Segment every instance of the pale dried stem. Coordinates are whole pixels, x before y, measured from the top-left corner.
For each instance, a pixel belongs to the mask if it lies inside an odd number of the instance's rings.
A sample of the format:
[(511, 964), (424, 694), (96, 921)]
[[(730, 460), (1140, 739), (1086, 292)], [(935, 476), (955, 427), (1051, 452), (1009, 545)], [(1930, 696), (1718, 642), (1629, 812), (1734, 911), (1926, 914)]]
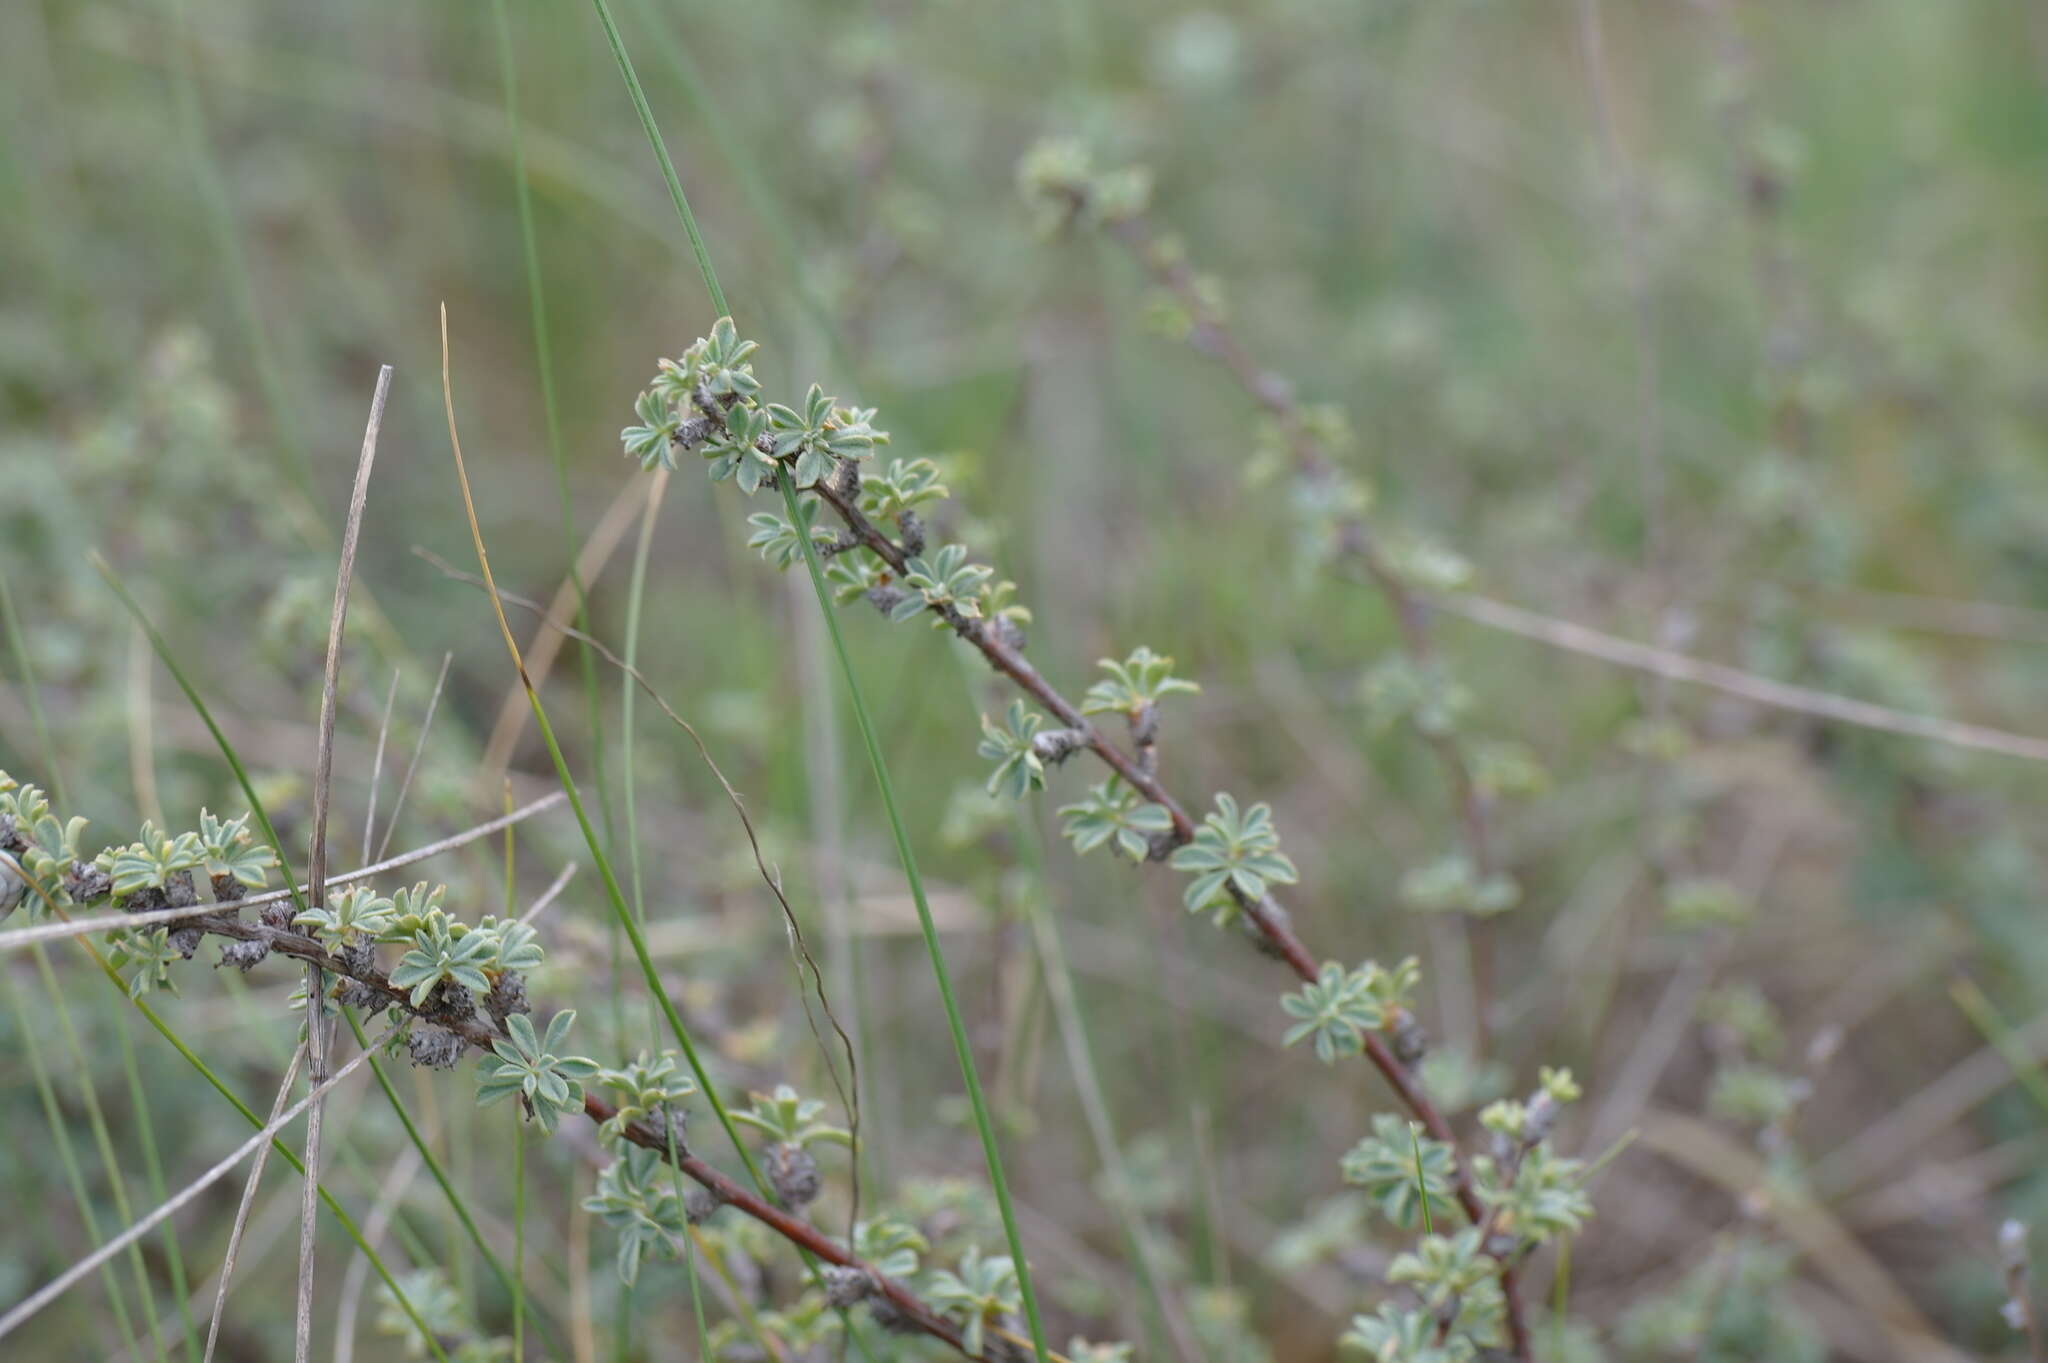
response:
[[(216, 1347), (230, 1283), (251, 1207), (271, 1149), (266, 1143), (258, 1149), (237, 1208), (216, 1286), (216, 1293), (204, 1355), (204, 1363), (211, 1363)], [(295, 1049), (277, 1091), (269, 1119), (274, 1123), (287, 1102), (306, 1050), (302, 1045)]]
[[(333, 746), (339, 670), (349, 599), (370, 478), (374, 468), (378, 438), (393, 371), (390, 365), (381, 366), (372, 398), (342, 540), (326, 650), (314, 782), (308, 904), (317, 910), (326, 903), (327, 834), (332, 792)], [(295, 1330), (295, 1363), (310, 1363), (312, 1298), (314, 1283), (323, 1105), (314, 1102), (307, 1124)], [(329, 1032), (320, 1002), (325, 991), (319, 966), (312, 963), (307, 972), (306, 1046), (309, 1076), (316, 1086), (326, 1079)]]

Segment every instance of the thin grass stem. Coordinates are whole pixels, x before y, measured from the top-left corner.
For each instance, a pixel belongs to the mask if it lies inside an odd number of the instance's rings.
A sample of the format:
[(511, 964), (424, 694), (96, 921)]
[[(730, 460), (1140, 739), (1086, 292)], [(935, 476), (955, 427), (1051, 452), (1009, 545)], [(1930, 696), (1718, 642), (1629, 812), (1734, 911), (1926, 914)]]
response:
[[(70, 1058), (95, 1147), (104, 1168), (107, 1185), (122, 1224), (132, 1223), (134, 1216), (121, 1161), (114, 1150), (110, 1132), (92, 1077), (93, 1070), (73, 1018), (67, 996), (50, 965), (46, 951), (38, 946), (33, 952), (41, 982), (50, 999), (67, 1054)], [(160, 1362), (164, 1358), (161, 1325), (148, 1272), (138, 1243), (129, 1245), (127, 1255), (146, 1322), (151, 1353)]]
[[(81, 1168), (37, 1038), (37, 1029), (11, 972), (0, 972), (16, 1017), (22, 1043), (64, 1173), (89, 1240), (96, 1249), (106, 1243)], [(110, 1262), (101, 1264), (99, 1271), (114, 1317), (114, 1327), (126, 1356), (136, 1356), (135, 1334), (120, 1281)]]

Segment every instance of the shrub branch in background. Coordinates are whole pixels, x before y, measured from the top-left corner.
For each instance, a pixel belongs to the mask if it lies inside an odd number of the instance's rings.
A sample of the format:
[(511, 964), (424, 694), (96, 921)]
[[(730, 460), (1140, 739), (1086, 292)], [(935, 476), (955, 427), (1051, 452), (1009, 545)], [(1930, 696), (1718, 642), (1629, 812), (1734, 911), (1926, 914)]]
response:
[[(1467, 585), (1471, 571), (1464, 557), (1426, 535), (1375, 525), (1368, 515), (1375, 501), (1372, 485), (1343, 466), (1353, 438), (1343, 409), (1302, 403), (1289, 379), (1263, 365), (1230, 326), (1220, 284), (1197, 270), (1182, 246), (1149, 218), (1150, 174), (1140, 167), (1098, 172), (1083, 144), (1050, 139), (1032, 150), (1019, 165), (1019, 186), (1048, 235), (1081, 225), (1102, 230), (1130, 252), (1158, 291), (1151, 313), (1157, 326), (1223, 366), (1265, 414), (1251, 471), (1257, 482), (1288, 475), (1301, 555), (1310, 566), (1331, 563), (1356, 568), (1380, 593), (1397, 625), (1400, 654), (1367, 674), (1363, 694), (1378, 724), (1406, 721), (1436, 756), (1455, 800), (1461, 847), (1403, 879), (1403, 900), (1417, 909), (1487, 916), (1515, 906), (1520, 888), (1500, 864), (1491, 827), (1491, 808), (1498, 794), (1520, 792), (1542, 775), (1521, 745), (1476, 742), (1460, 730), (1467, 698), (1436, 646), (1427, 597)], [(1483, 1039), (1484, 1009), (1473, 1020)]]

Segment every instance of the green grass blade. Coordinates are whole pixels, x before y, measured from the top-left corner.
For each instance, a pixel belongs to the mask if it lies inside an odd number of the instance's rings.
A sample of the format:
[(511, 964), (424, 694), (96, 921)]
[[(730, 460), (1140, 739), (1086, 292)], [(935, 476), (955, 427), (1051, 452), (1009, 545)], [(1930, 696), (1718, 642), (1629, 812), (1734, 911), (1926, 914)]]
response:
[[(46, 951), (38, 943), (31, 950), (74, 1070), (94, 1144), (105, 1171), (108, 1187), (123, 1226), (131, 1224), (137, 1219), (127, 1192), (126, 1182), (92, 1078), (92, 1067), (75, 1025), (67, 998), (50, 965)], [(152, 1355), (160, 1361), (164, 1358), (161, 1323), (147, 1269), (141, 1253), (140, 1240), (130, 1244), (126, 1252), (143, 1308)]]
[(614, 1363), (629, 1363), (633, 1356), (632, 1339), (634, 1331), (636, 1300), (634, 1285), (620, 1281), (618, 1285), (617, 1304), (614, 1313), (611, 1356)]
[(512, 1284), (513, 1341), (512, 1359), (524, 1359), (525, 1299), (523, 1277), (525, 1264), (526, 1182), (525, 1136), (523, 1119), (515, 1110), (513, 1119), (514, 1131), (514, 1270)]
[(541, 699), (532, 684), (506, 616), (490, 566), (455, 425), (452, 391), (447, 378), (445, 311), (443, 316), (444, 394), (450, 437), (469, 528), (497, 623), (556, 774), (602, 882), (609, 905), (632, 947), (644, 980), (705, 1097), (755, 1185), (766, 1196), (772, 1196), (750, 1151), (746, 1146), (660, 978), (641, 931), (629, 907), (610, 857), (600, 842)]
[[(447, 347), (445, 307), (442, 314), (443, 396), (451, 443), (467, 521), (481, 572), (505, 646), (518, 675), (557, 776), (598, 871), (614, 915), (631, 944), (652, 998), (660, 1009), (696, 1081), (757, 1190), (772, 1201), (773, 1194), (711, 1079), (658, 974), (639, 925), (628, 907), (612, 862), (598, 839), (543, 704), (528, 675), (493, 576), (462, 453), (455, 420)], [(820, 1277), (816, 1256), (799, 1244), (797, 1250), (813, 1277)]]
[[(693, 1231), (686, 1226), (683, 1241), (685, 1266), (689, 1284), (693, 1319), (695, 1324), (697, 1352), (700, 1359), (712, 1356)], [(674, 1122), (667, 1126), (668, 1150), (678, 1204), (685, 1206)]]
[(1568, 1316), (1571, 1282), (1573, 1237), (1567, 1235), (1559, 1238), (1557, 1250), (1550, 1319), (1550, 1351), (1553, 1358), (1564, 1357), (1566, 1347), (1565, 1326)]
[(1959, 1008), (1990, 1045), (1996, 1049), (2030, 1097), (2044, 1112), (2048, 1112), (2048, 1076), (2034, 1059), (2026, 1045), (1975, 982), (1960, 975), (1951, 985), (1951, 996)]
[(1410, 1122), (1411, 1140), (1415, 1163), (1417, 1189), (1419, 1196), (1424, 1231), (1426, 1235), (1434, 1235), (1432, 1212), (1419, 1141), (1419, 1124)]
[[(38, 946), (34, 953), (40, 977), (51, 1001), (78, 1075), (97, 1146), (108, 1175), (120, 1216), (133, 1220), (119, 1161), (114, 1157), (105, 1120), (71, 1013), (68, 998), (57, 982), (45, 952)], [(59, 806), (68, 803), (35, 672), (7, 580), (0, 575), (0, 619), (10, 651), (14, 653), (45, 769), (44, 776)], [(161, 1166), (130, 1039), (124, 1027), (117, 1026), (128, 1085), (141, 1136), (151, 1196), (160, 1204), (166, 1197)], [(199, 1347), (175, 1225), (167, 1220), (162, 1228), (164, 1251), (179, 1309), (188, 1355), (197, 1363)], [(151, 1349), (162, 1360), (161, 1327), (139, 1244), (130, 1248), (129, 1259), (149, 1322)], [(96, 1247), (100, 1241), (66, 1131), (53, 1129)], [(111, 1296), (122, 1333), (133, 1353), (132, 1332), (125, 1302), (116, 1288)], [(46, 1115), (58, 1117), (53, 1087), (43, 1092)], [(38, 1053), (32, 1058), (39, 1085), (48, 1083)], [(102, 1272), (111, 1289), (117, 1281), (111, 1263)]]
[[(280, 365), (281, 337), (265, 327), (255, 276), (229, 187), (209, 139), (205, 113), (192, 63), (199, 44), (187, 0), (162, 0), (169, 23), (166, 44), (176, 123), (184, 145), (187, 174), (205, 214), (223, 269), (236, 323), (256, 376), (269, 424), (269, 436), (287, 456), (282, 460), (290, 484), (274, 498), (275, 509), (309, 545), (332, 547), (332, 530), (320, 514), (312, 461), (302, 440), (303, 407), (294, 401)], [(355, 616), (390, 660), (404, 657), (402, 642), (367, 586), (358, 589)]]
[(810, 281), (803, 252), (788, 216), (760, 167), (758, 159), (747, 155), (733, 126), (708, 87), (687, 43), (672, 30), (666, 14), (648, 0), (633, 0), (643, 26), (651, 36), (656, 57), (681, 90), (702, 125), (756, 222), (765, 232), (780, 267), (778, 279), (788, 287), (834, 353), (834, 360), (846, 364), (828, 306)]
[[(122, 1016), (116, 1024), (124, 1071), (144, 1159), (147, 1184), (152, 1200), (159, 1205), (169, 1196), (155, 1139), (153, 1122), (126, 1019)], [(162, 1240), (173, 1293), (177, 1304), (188, 1357), (194, 1363), (199, 1363), (203, 1352), (191, 1304), (188, 1282), (179, 1240), (173, 1221), (167, 1219), (162, 1228)]]
[[(1050, 1003), (1091, 1139), (1111, 1193), (1108, 1200), (1136, 1269), (1154, 1327), (1172, 1338), (1175, 1352), (1183, 1358), (1200, 1357), (1199, 1347), (1186, 1337), (1184, 1321), (1167, 1295), (1166, 1278), (1150, 1228), (1146, 1225), (1133, 1194), (1133, 1184), (1096, 1059), (1094, 1045), (1056, 925), (1041, 896), (1029, 896), (1026, 911)], [(1019, 862), (1039, 887), (1048, 885), (1041, 830), (1025, 804), (1013, 805), (1012, 823)], [(955, 654), (971, 705), (975, 674), (965, 655)]]
[[(80, 1166), (37, 1039), (36, 1023), (30, 1016), (20, 990), (11, 973), (0, 970), (20, 1030), (22, 1042), (60, 1160), (91, 1243), (96, 1248), (105, 1242)], [(100, 1266), (100, 1275), (115, 1317), (115, 1324), (125, 1352), (132, 1357), (135, 1352), (135, 1334), (117, 1274), (111, 1261)]]
[(588, 848), (599, 871), (611, 906), (632, 948), (646, 984), (663, 1015), (705, 1097), (755, 1183), (766, 1194), (766, 1184), (707, 1071), (688, 1032), (662, 984), (638, 924), (634, 920), (610, 860), (604, 853), (546, 712), (536, 693), (527, 692), (540, 732)]
[(593, 4), (644, 131), (660, 165), (663, 178), (690, 242), (697, 266), (717, 315), (731, 315), (731, 309), (719, 283), (706, 246), (618, 29), (606, 0), (593, 0)]
[[(667, 484), (666, 474), (657, 475), (650, 491), (637, 538), (629, 582), (626, 624), (625, 653), (626, 670), (620, 679), (622, 708), (620, 721), (624, 742), (622, 757), (626, 847), (628, 852), (634, 914), (644, 932), (647, 920), (637, 802), (637, 732), (635, 716), (638, 693), (636, 682), (647, 572), (653, 537)], [(650, 1034), (659, 1036), (652, 1005), (647, 1020)], [(618, 1028), (622, 1051), (627, 1050), (621, 1013)], [(617, 972), (616, 938), (613, 944), (613, 971)], [(620, 997), (614, 979), (614, 999)]]
[(625, 670), (620, 679), (621, 695), (621, 728), (625, 741), (622, 757), (623, 798), (634, 913), (644, 927), (646, 918), (642, 861), (637, 819), (637, 791), (635, 711), (638, 693), (636, 682), (647, 572), (653, 537), (667, 480), (657, 475), (657, 482), (650, 494), (637, 539), (629, 580), (624, 648)]

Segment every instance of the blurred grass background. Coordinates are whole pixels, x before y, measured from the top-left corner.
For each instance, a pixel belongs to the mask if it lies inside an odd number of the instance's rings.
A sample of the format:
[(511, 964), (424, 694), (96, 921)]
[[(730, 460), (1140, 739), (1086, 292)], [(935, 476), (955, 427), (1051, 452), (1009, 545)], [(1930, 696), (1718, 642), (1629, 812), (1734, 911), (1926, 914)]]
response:
[[(1236, 331), (1307, 399), (1345, 409), (1383, 522), (1426, 529), (1472, 559), (1486, 595), (1900, 710), (2048, 733), (2048, 11), (1987, 0), (1641, 4), (1285, 0), (1209, 10), (1136, 0), (993, 10), (959, 3), (692, 7), (620, 0), (620, 20), (771, 392), (826, 388), (879, 407), (897, 454), (942, 456), (963, 537), (1020, 582), (1040, 667), (1077, 688), (1096, 657), (1149, 642), (1205, 686), (1165, 748), (1177, 787), (1273, 800), (1304, 885), (1289, 901), (1309, 940), (1345, 958), (1432, 955), (1447, 939), (1396, 902), (1400, 877), (1454, 845), (1438, 773), (1410, 734), (1367, 729), (1357, 679), (1395, 643), (1377, 599), (1294, 568), (1284, 494), (1248, 488), (1256, 415), (1204, 360), (1151, 327), (1144, 279), (1107, 241), (1040, 241), (1011, 188), (1013, 164), (1040, 135), (1066, 133), (1157, 170), (1156, 215), (1220, 283)], [(334, 547), (375, 366), (396, 364), (344, 677), (342, 826), (360, 819), (387, 688), (398, 674), (386, 763), (411, 750), (444, 649), (450, 681), (397, 847), (496, 813), (498, 777), (483, 758), (510, 681), (480, 596), (408, 552), (468, 553), (439, 410), (436, 305), (448, 304), (459, 413), (501, 584), (545, 599), (609, 507), (624, 541), (589, 583), (592, 630), (622, 641), (641, 478), (615, 439), (649, 373), (713, 320), (594, 17), (580, 5), (507, 5), (574, 536), (566, 538), (538, 371), (496, 32), (488, 6), (17, 2), (0, 9), (0, 563), (54, 742), (43, 751), (18, 656), (0, 680), (0, 766), (51, 782), (109, 838), (148, 816), (241, 806), (209, 743), (85, 559), (97, 548), (145, 593), (302, 840)], [(1441, 634), (1481, 732), (1530, 744), (1553, 784), (1501, 813), (1521, 907), (1476, 929), (1489, 1051), (1440, 1050), (1440, 1084), (1470, 1105), (1570, 1063), (1590, 1093), (1577, 1141), (1645, 1133), (1604, 1172), (1563, 1292), (1612, 1357), (1912, 1357), (1785, 1206), (1811, 1209), (1887, 1288), (1971, 1356), (2018, 1355), (1997, 1314), (1996, 1224), (2045, 1211), (2040, 1110), (2013, 1076), (2048, 1047), (2038, 768), (1671, 691), (1670, 800), (1644, 798), (1644, 681), (1447, 618)], [(1171, 880), (1067, 856), (1045, 804), (1020, 825), (978, 803), (973, 716), (998, 695), (939, 635), (845, 618), (959, 960), (1059, 1321), (1143, 1334), (1025, 925), (1041, 906), (1061, 924), (1119, 1129), (1215, 1359), (1320, 1359), (1381, 1268), (1335, 1168), (1382, 1096), (1275, 1049), (1281, 981), (1179, 908)], [(735, 778), (812, 931), (846, 897), (832, 965), (863, 1036), (872, 1170), (886, 1182), (979, 1169), (899, 882), (801, 578), (780, 581), (747, 550), (737, 509), (685, 468), (663, 501), (638, 661)], [(643, 703), (629, 733), (608, 667), (595, 720), (567, 655), (548, 692), (619, 838), (629, 747), (662, 962), (741, 1082), (820, 1081), (778, 918), (695, 751)], [(62, 1184), (11, 1011), (0, 1019), (7, 1141), (0, 1297), (18, 1299), (90, 1244)], [(288, 1041), (283, 970), (224, 992), (196, 968), (167, 1016), (253, 1095), (273, 1088)], [(643, 1046), (588, 869), (554, 913), (551, 995)], [(241, 1137), (222, 1107), (138, 1031), (155, 1138), (173, 1185)], [(109, 1038), (135, 1022), (62, 951), (55, 955), (94, 1066), (58, 1077), (68, 1113), (90, 1082), (131, 1155), (135, 1114)], [(246, 1260), (226, 1346), (271, 1358), (289, 1335), (289, 1254)], [(540, 1292), (575, 1295), (578, 1158), (548, 1151)], [(1740, 927), (1684, 931), (1659, 911), (1658, 871), (1737, 882), (1755, 909)], [(1812, 1082), (1794, 1127), (1709, 1098), (1779, 1032), (1776, 1071)], [(21, 1358), (117, 1357), (95, 1283), (38, 1322)], [(420, 1079), (463, 1177), (502, 1206), (497, 1141), (437, 1085)], [(636, 1293), (622, 1357), (691, 1357), (674, 1275)], [(520, 833), (519, 892), (529, 900), (580, 847), (563, 819)], [(397, 1147), (389, 1114), (366, 1102), (347, 1127), (363, 1200)], [(434, 869), (483, 913), (504, 897), (500, 847)], [(211, 1268), (233, 1210), (231, 1188), (179, 1223), (191, 1263)], [(1951, 997), (1966, 978), (2017, 1031), (2002, 1056)], [(552, 782), (529, 733), (510, 764), (520, 794)], [(455, 1253), (449, 1267), (483, 1319), (504, 1307)], [(433, 1252), (442, 1213), (423, 1183), (407, 1202)], [(1747, 1274), (1702, 1326), (1693, 1297)], [(40, 1017), (40, 978), (18, 957), (8, 967)]]

